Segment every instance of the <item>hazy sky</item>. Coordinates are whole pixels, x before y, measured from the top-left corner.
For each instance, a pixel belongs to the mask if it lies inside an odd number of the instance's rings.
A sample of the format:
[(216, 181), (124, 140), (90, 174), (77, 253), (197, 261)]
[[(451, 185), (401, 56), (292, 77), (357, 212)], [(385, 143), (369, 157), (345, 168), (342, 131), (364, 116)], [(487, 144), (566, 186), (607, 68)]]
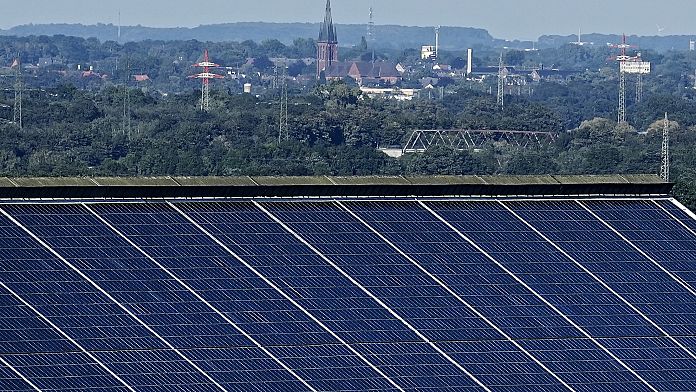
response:
[[(334, 20), (338, 23), (367, 23), (369, 6), (375, 7), (375, 23), (428, 26), (435, 25), (478, 27), (488, 29), (496, 38), (511, 38), (534, 39), (542, 34), (575, 34), (580, 26), (587, 32), (621, 33), (645, 35), (696, 34), (696, 0), (526, 0), (487, 0), (483, 1), (451, 0), (333, 0)], [(0, 29), (20, 24), (60, 22), (93, 24), (98, 22), (115, 23), (120, 8), (123, 25), (141, 25), (167, 27), (247, 21), (290, 22), (321, 21), (325, 0), (123, 0), (0, 0)]]

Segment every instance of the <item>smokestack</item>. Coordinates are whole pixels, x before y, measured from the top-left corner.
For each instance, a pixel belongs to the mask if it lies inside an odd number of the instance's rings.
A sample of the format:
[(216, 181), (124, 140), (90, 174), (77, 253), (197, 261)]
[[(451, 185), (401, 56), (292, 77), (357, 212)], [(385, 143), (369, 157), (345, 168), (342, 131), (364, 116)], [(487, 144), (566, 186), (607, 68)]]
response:
[(467, 51), (467, 75), (470, 75), (473, 71), (473, 49), (471, 48), (470, 47)]
[(435, 53), (436, 60), (438, 57), (439, 59), (439, 46), (440, 30), (440, 26), (437, 26), (435, 30), (436, 34)]

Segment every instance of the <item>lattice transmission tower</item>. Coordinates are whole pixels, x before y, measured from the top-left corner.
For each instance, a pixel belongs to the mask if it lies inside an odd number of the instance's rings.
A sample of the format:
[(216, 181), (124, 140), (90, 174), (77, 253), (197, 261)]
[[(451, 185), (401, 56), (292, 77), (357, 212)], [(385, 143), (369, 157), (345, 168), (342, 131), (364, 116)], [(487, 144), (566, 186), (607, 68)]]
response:
[(504, 64), (504, 55), (501, 51), (499, 65), (498, 82), (497, 101), (497, 105), (501, 107), (501, 109), (504, 108), (504, 94), (505, 82), (507, 75), (507, 71)]
[(626, 73), (622, 70), (620, 70), (619, 83), (619, 97), (618, 112), (618, 116), (617, 120), (619, 124), (626, 123)]
[(287, 67), (283, 66), (281, 69), (279, 84), (279, 99), (280, 103), (279, 118), (279, 135), (278, 139), (279, 143), (289, 140), (289, 127), (288, 104), (289, 103), (288, 96), (287, 71)]
[(665, 113), (664, 125), (663, 130), (663, 136), (661, 158), (661, 165), (660, 176), (663, 180), (668, 182), (670, 179), (670, 139), (669, 122), (667, 113)]
[(14, 100), (13, 117), (13, 122), (18, 125), (19, 129), (23, 129), (23, 91), (24, 89), (22, 77), (22, 67), (19, 55), (12, 64), (12, 68), (15, 68)]
[(202, 86), (200, 107), (202, 111), (208, 112), (210, 109), (210, 79), (222, 79), (225, 77), (211, 72), (211, 68), (218, 68), (221, 66), (210, 61), (208, 50), (205, 48), (203, 61), (192, 66), (202, 68), (203, 72), (188, 77), (202, 80)]

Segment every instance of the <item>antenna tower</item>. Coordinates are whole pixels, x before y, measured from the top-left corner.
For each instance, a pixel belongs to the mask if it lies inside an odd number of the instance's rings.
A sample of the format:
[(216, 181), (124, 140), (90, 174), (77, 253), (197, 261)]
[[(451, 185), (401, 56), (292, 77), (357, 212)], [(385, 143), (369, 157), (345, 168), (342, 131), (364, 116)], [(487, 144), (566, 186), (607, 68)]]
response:
[(437, 26), (435, 29), (436, 40), (435, 43), (435, 58), (438, 59), (439, 57), (439, 48), (440, 32), (441, 26)]
[(13, 122), (18, 125), (20, 129), (23, 129), (23, 116), (22, 109), (23, 97), (23, 93), (22, 66), (19, 54), (16, 59), (12, 65), (16, 68), (15, 73), (15, 83), (14, 90), (15, 96), (14, 103), (13, 118)]
[(205, 49), (204, 54), (203, 61), (192, 66), (202, 68), (203, 72), (188, 77), (190, 78), (202, 80), (201, 100), (200, 109), (207, 112), (210, 110), (210, 79), (222, 79), (225, 77), (211, 72), (211, 68), (216, 68), (221, 66), (211, 62), (209, 58), (209, 54), (207, 49)]
[(287, 67), (283, 66), (282, 69), (280, 84), (280, 102), (279, 125), (279, 143), (289, 140), (288, 101), (287, 69)]
[(505, 81), (507, 74), (506, 69), (504, 65), (504, 58), (503, 53), (501, 50), (499, 65), (498, 83), (497, 100), (497, 105), (504, 109), (504, 91)]
[(661, 153), (662, 161), (660, 173), (660, 176), (663, 180), (668, 182), (670, 179), (670, 143), (669, 122), (668, 118), (667, 113), (665, 113), (664, 126), (663, 132), (662, 151)]
[[(620, 50), (620, 54), (612, 59), (616, 60), (619, 64), (619, 100), (617, 121), (621, 124), (626, 122), (626, 69), (624, 64), (628, 62), (633, 62), (640, 61), (640, 56), (636, 57), (631, 57), (626, 54), (626, 50), (634, 46), (627, 44), (625, 33), (622, 38), (622, 42), (619, 44), (611, 45), (611, 47), (616, 48)], [(637, 87), (637, 97), (640, 90), (640, 97), (642, 100), (642, 77), (640, 80), (640, 87)]]

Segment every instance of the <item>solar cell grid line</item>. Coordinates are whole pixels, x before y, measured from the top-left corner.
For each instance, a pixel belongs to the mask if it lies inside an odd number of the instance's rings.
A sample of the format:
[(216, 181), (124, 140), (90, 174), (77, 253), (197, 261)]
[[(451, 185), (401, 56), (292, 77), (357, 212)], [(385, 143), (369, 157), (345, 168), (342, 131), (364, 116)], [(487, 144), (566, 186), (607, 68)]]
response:
[(131, 386), (111, 369), (101, 361), (92, 353), (86, 349), (60, 328), (38, 310), (31, 304), (29, 303), (4, 283), (0, 281), (0, 287), (5, 291), (9, 293), (17, 300), (33, 312), (43, 321), (76, 347), (102, 368), (130, 391), (135, 392), (135, 389)]
[[(652, 200), (652, 202), (673, 220), (683, 227), (685, 229), (692, 235), (696, 237), (696, 233), (695, 229), (696, 225), (696, 221), (692, 216), (694, 214), (687, 210), (683, 210), (678, 207), (677, 206), (675, 210), (675, 205), (670, 203), (669, 206), (673, 208), (668, 208), (656, 200)], [(684, 279), (691, 284), (696, 283), (696, 279)], [(689, 223), (694, 223), (694, 227), (690, 226)], [(683, 272), (683, 270), (679, 268), (679, 272)], [(689, 251), (693, 250), (689, 246)]]
[[(555, 211), (546, 204), (519, 204), (517, 208), (520, 214), (565, 251), (582, 263), (603, 281), (611, 286), (643, 313), (678, 341), (682, 342), (682, 336), (696, 336), (696, 297), (675, 280), (671, 273), (660, 267), (653, 258), (635, 246), (645, 246), (644, 250), (662, 258), (658, 261), (666, 266), (683, 265), (682, 273), (687, 274), (694, 268), (691, 261), (696, 253), (696, 238), (684, 241), (679, 239), (692, 236), (650, 201), (587, 201), (595, 210), (604, 212), (593, 213), (583, 206), (571, 201), (562, 203), (564, 211)], [(691, 249), (686, 252), (679, 252), (676, 262), (670, 260), (670, 251), (681, 244), (688, 244)], [(604, 237), (602, 252), (587, 248), (589, 242)], [(601, 213), (603, 218), (614, 220), (614, 228), (608, 227), (598, 218)], [(541, 209), (545, 221), (540, 222), (537, 216)], [(630, 241), (638, 240), (642, 242), (630, 244), (624, 236), (631, 236)], [(634, 228), (643, 231), (643, 227), (648, 228), (646, 232), (633, 232)], [(630, 220), (624, 223), (615, 220), (623, 218)], [(694, 353), (693, 348), (689, 348), (689, 352)], [(617, 235), (616, 229), (623, 232)]]
[(550, 307), (585, 336), (633, 375), (643, 383), (648, 388), (653, 391), (658, 392), (658, 390), (635, 370), (592, 335), (584, 328), (577, 323), (526, 282), (519, 276), (508, 268), (496, 258), (494, 257), (441, 215), (422, 201), (418, 199), (418, 203), (460, 236), (464, 240), (474, 247), (516, 280), (519, 283)]
[(596, 208), (591, 208), (607, 222), (624, 235), (635, 245), (655, 259), (669, 271), (677, 276), (684, 284), (688, 285), (692, 294), (696, 283), (696, 270), (692, 263), (696, 249), (696, 232), (688, 223), (695, 222), (689, 214), (694, 214), (687, 210), (684, 210), (668, 200), (653, 200), (643, 201), (638, 205), (631, 204), (630, 207), (638, 210), (634, 210), (635, 214), (640, 214), (640, 222), (627, 221), (620, 216), (622, 209), (629, 207), (622, 204), (616, 205), (601, 205), (601, 211)]
[(288, 297), (304, 309), (310, 312), (325, 325), (407, 390), (417, 390), (460, 391), (481, 389), (474, 381), (440, 354), (381, 306), (317, 255), (250, 202), (203, 203), (179, 203), (175, 205), (216, 242), (275, 286), (284, 297)]
[(418, 269), (429, 277), (470, 310), (470, 311), (483, 320), (492, 328), (526, 355), (535, 363), (548, 373), (569, 390), (576, 391), (569, 384), (553, 371), (550, 369), (509, 335), (468, 302), (451, 288), (443, 281), (428, 270), (412, 257), (403, 251), (386, 237), (355, 213), (339, 200), (333, 200), (337, 205), (355, 219), (361, 223), (396, 251), (400, 255), (415, 265)]
[(635, 390), (641, 388), (632, 384), (641, 382), (637, 379), (555, 312), (501, 269), (416, 202), (417, 201), (350, 201), (342, 202), (347, 208), (364, 220), (374, 229), (440, 279), (455, 292), (469, 302), (543, 362), (574, 386), (580, 389), (596, 391), (602, 388), (613, 392), (620, 389)]
[[(632, 248), (639, 253), (672, 279), (682, 286), (687, 291), (694, 296), (696, 296), (696, 290), (686, 281), (671, 271), (664, 267), (662, 263), (658, 261), (644, 250), (638, 246), (622, 232), (618, 230), (603, 217), (599, 215), (599, 213), (589, 208), (586, 203), (576, 200), (576, 202), (595, 218), (628, 244)], [(633, 210), (633, 214), (637, 214), (637, 211)]]
[(276, 284), (262, 274), (255, 268), (231, 249), (225, 244), (214, 236), (206, 229), (171, 202), (167, 202), (170, 207), (176, 211), (225, 250), (231, 255), (262, 279), (268, 285), (272, 287), (286, 299), (292, 303), (305, 314), (350, 350), (354, 354), (362, 360), (371, 368), (385, 379), (395, 388), (402, 391), (404, 390), (399, 384), (374, 364), (366, 357), (347, 342), (320, 320), (277, 286)]
[(46, 249), (51, 254), (67, 266), (92, 286), (100, 293), (107, 298), (119, 308), (143, 327), (160, 341), (168, 348), (173, 351), (194, 369), (201, 374), (207, 379), (218, 389), (225, 391), (226, 389), (213, 379), (197, 365), (172, 345), (143, 321), (129, 309), (119, 302), (101, 287), (92, 280), (85, 274), (57, 252), (17, 220), (5, 211), (6, 207), (0, 209), (0, 213), (11, 222), (20, 228), (36, 242)]
[(679, 220), (687, 224), (687, 225), (693, 229), (696, 222), (696, 214), (689, 209), (676, 199), (672, 198), (669, 200), (656, 200), (655, 202), (665, 209), (666, 209), (672, 212), (676, 211), (684, 217)]
[(338, 340), (250, 270), (178, 212), (165, 203), (141, 203), (128, 205), (99, 203), (90, 206), (101, 216), (178, 276), (241, 326), (288, 365), (302, 374), (304, 378), (322, 390), (390, 390), (394, 388), (388, 381)]
[(456, 367), (469, 377), (478, 385), (485, 390), (490, 392), (492, 390), (487, 386), (477, 377), (444, 351), (431, 340), (404, 318), (390, 307), (381, 299), (376, 296), (369, 290), (335, 263), (286, 224), (259, 203), (253, 200), (254, 205), (262, 211), (268, 216), (310, 249), (352, 283), (358, 287), (366, 294), (417, 335), (421, 339), (429, 345)]
[(693, 233), (696, 233), (696, 215), (676, 200), (672, 199), (673, 200), (653, 200), (651, 201), (671, 217), (679, 222), (684, 227), (688, 229)]
[[(285, 377), (278, 377), (278, 373), (283, 373), (287, 370), (275, 369), (278, 365), (256, 348), (241, 330), (237, 329), (202, 301), (175, 277), (145, 256), (100, 219), (84, 204), (44, 205), (38, 210), (31, 207), (21, 207), (12, 210), (20, 221), (67, 259), (81, 263), (81, 270), (124, 305), (132, 309), (145, 322), (185, 355), (200, 366), (226, 388), (237, 389), (245, 378), (254, 378), (244, 382), (247, 389), (282, 388), (287, 381)], [(95, 252), (91, 247), (97, 244), (108, 252)], [(248, 366), (259, 367), (254, 371)]]
[[(111, 367), (134, 387), (146, 387), (153, 391), (153, 384), (165, 388), (184, 383), (199, 390), (205, 390), (204, 380), (187, 367), (175, 353), (169, 351), (144, 329), (118, 310), (117, 306), (94, 290), (92, 286), (63, 264), (15, 224), (0, 215), (0, 252), (2, 259), (0, 266), (0, 278), (7, 286), (11, 287), (69, 334)], [(34, 324), (31, 329), (24, 329), (17, 332), (28, 339), (20, 339), (24, 347), (17, 347), (18, 342), (4, 342), (1, 347), (5, 349), (13, 348), (17, 353), (28, 352), (33, 354), (8, 358), (18, 360), (27, 372), (47, 361), (53, 363), (56, 367), (44, 367), (55, 374), (62, 364), (68, 366), (86, 362), (60, 353), (76, 350), (68, 341), (58, 339), (58, 334), (49, 327), (37, 335)], [(15, 314), (22, 309), (20, 304), (15, 307), (2, 307), (3, 314)], [(83, 380), (79, 377), (60, 377), (48, 379), (53, 385), (62, 380)], [(12, 325), (13, 318), (5, 317), (0, 320), (0, 325)], [(13, 337), (6, 331), (2, 336), (6, 339)], [(109, 390), (117, 390), (111, 382)]]
[(33, 390), (39, 392), (43, 391), (33, 383), (10, 363), (8, 362), (0, 355), (0, 387), (7, 391), (29, 391)]
[[(519, 219), (537, 234), (574, 263), (580, 268), (628, 306), (662, 334), (683, 350), (692, 358), (696, 360), (696, 356), (691, 350), (670, 334), (661, 326), (649, 317), (635, 305), (629, 301), (624, 296), (603, 280), (582, 263), (581, 263), (567, 251), (553, 241), (533, 225), (503, 203), (499, 202), (502, 205), (512, 214)], [(582, 207), (586, 207), (580, 203)], [(599, 217), (593, 214), (597, 218)]]
[(116, 228), (110, 223), (100, 216), (86, 204), (82, 202), (82, 206), (95, 216), (100, 221), (129, 244), (136, 249), (152, 262), (167, 273), (173, 279), (192, 294), (200, 301), (205, 304), (214, 312), (250, 341), (272, 359), (310, 390), (315, 391), (317, 390), (302, 378), (293, 370), (280, 360), (271, 352), (240, 327), (226, 315), (209, 302), (176, 275), (161, 264)]

